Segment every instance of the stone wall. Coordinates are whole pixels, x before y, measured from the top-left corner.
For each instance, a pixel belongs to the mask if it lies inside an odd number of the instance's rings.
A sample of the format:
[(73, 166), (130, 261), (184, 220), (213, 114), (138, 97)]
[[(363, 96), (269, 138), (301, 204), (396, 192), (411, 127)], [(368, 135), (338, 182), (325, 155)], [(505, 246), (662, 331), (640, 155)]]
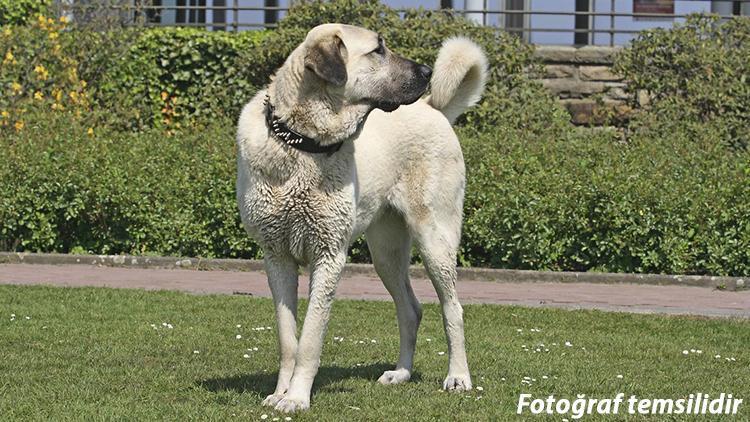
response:
[(603, 117), (608, 114), (625, 118), (630, 111), (627, 102), (631, 95), (623, 78), (612, 72), (613, 59), (620, 47), (587, 46), (583, 47), (549, 46), (536, 46), (535, 55), (544, 65), (544, 72), (539, 76), (542, 82), (559, 100), (570, 113), (572, 122), (578, 124), (601, 124)]

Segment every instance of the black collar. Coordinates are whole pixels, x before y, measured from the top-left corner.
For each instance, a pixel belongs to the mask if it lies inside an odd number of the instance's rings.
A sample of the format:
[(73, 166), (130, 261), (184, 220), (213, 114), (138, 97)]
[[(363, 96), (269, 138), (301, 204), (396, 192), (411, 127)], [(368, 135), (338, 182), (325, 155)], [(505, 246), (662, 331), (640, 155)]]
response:
[(280, 141), (298, 150), (310, 153), (328, 153), (329, 155), (339, 150), (344, 141), (328, 145), (321, 145), (315, 140), (299, 133), (294, 131), (281, 121), (274, 113), (274, 108), (270, 102), (269, 95), (265, 96), (265, 113), (266, 123), (269, 129), (275, 136)]

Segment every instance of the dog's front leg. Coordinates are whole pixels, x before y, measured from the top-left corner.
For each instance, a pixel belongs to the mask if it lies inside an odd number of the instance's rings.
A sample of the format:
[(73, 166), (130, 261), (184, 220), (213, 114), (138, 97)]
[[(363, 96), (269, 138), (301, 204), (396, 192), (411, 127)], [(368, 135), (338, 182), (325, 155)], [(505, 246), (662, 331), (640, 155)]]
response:
[(320, 259), (311, 266), (310, 296), (309, 303), (297, 351), (296, 362), (291, 383), (286, 395), (276, 406), (276, 410), (284, 412), (291, 412), (308, 409), (310, 404), (310, 397), (312, 384), (319, 367), (323, 342), (337, 285), (346, 259), (345, 251), (332, 256)]
[(269, 284), (275, 305), (276, 316), (277, 320), (280, 366), (276, 388), (273, 394), (267, 396), (263, 402), (264, 406), (276, 406), (285, 395), (289, 387), (295, 366), (295, 361), (297, 350), (296, 323), (297, 309), (298, 265), (290, 258), (279, 258), (266, 255), (265, 262)]

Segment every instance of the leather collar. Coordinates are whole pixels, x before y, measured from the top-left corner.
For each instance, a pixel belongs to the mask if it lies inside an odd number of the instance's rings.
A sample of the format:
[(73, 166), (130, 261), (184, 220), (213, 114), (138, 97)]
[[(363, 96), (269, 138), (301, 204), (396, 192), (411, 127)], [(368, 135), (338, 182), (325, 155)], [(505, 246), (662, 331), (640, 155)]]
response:
[(265, 115), (266, 123), (269, 129), (279, 141), (298, 150), (310, 153), (325, 153), (332, 154), (341, 148), (343, 141), (337, 143), (326, 145), (320, 145), (318, 141), (292, 130), (275, 115), (273, 106), (270, 102), (269, 95), (265, 96)]

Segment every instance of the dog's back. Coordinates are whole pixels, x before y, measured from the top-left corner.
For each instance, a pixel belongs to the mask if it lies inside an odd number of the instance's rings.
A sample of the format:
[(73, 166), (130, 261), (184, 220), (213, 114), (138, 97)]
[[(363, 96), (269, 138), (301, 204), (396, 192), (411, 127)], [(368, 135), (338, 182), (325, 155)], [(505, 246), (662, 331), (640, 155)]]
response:
[(411, 105), (404, 105), (389, 113), (374, 109), (368, 118), (359, 137), (354, 142), (359, 196), (357, 223), (354, 234), (359, 235), (369, 224), (375, 214), (385, 205), (397, 210), (411, 223), (424, 213), (420, 209), (432, 206), (437, 198), (457, 215), (461, 215), (465, 172), (460, 144), (451, 126), (457, 117), (480, 100), (487, 77), (487, 59), (479, 46), (467, 38), (451, 38), (444, 42), (435, 64), (431, 84), (431, 95)]

